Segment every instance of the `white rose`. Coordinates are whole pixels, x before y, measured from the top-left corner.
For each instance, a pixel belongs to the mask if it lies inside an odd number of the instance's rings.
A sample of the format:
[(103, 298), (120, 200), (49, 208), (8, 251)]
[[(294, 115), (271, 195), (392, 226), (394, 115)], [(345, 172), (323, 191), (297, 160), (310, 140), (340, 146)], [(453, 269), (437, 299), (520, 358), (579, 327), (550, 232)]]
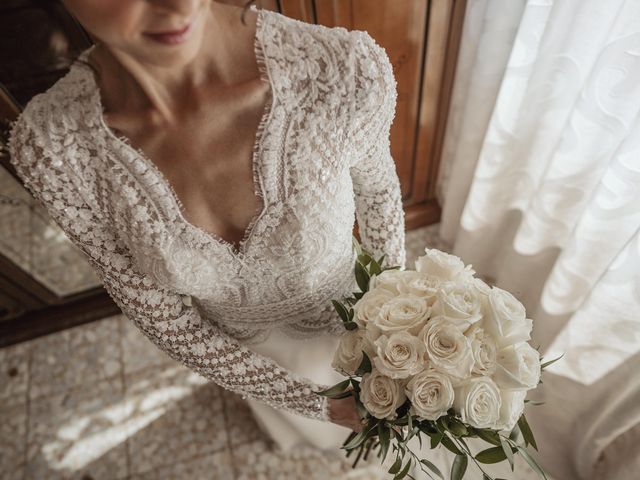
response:
[(411, 409), (411, 413), (417, 415), (420, 419), (431, 420), (437, 420), (439, 417), (447, 414), (448, 409), (452, 407), (454, 399), (454, 391), (450, 380), (447, 375), (430, 368), (417, 374), (409, 380), (405, 388), (405, 393), (412, 403)]
[(395, 379), (402, 378), (406, 378), (417, 373), (426, 367), (424, 359), (424, 347), (418, 338), (405, 331), (401, 331), (390, 334), (389, 336), (382, 335), (373, 343), (376, 349), (376, 353), (373, 359), (374, 365), (382, 374)]
[(406, 272), (397, 269), (383, 270), (380, 274), (371, 276), (369, 284), (369, 289), (380, 289), (387, 290), (396, 296), (399, 292), (397, 286), (401, 281)]
[(374, 289), (366, 292), (364, 294), (356, 303), (353, 307), (354, 309), (354, 316), (353, 321), (363, 328), (367, 328), (378, 315), (381, 307), (388, 301), (396, 296), (388, 290), (380, 289)]
[(501, 406), (499, 419), (495, 427), (496, 429), (505, 431), (510, 433), (512, 431), (524, 410), (524, 401), (527, 394), (526, 390), (517, 391), (515, 390), (500, 390), (501, 396)]
[(399, 294), (385, 303), (381, 307), (377, 316), (371, 323), (371, 330), (375, 332), (373, 340), (380, 334), (389, 334), (398, 331), (406, 331), (412, 334), (417, 335), (430, 317), (430, 310), (426, 299), (412, 294)]
[(437, 277), (423, 273), (414, 271), (405, 271), (404, 274), (400, 277), (400, 281), (397, 285), (397, 290), (401, 293), (406, 293), (411, 294), (425, 298), (429, 306), (432, 306), (437, 298), (437, 293), (439, 288), (443, 282)]
[(393, 420), (397, 418), (396, 409), (400, 407), (406, 400), (406, 395), (404, 392), (404, 385), (402, 380), (395, 380), (385, 376), (375, 369), (370, 373), (364, 373), (360, 386), (360, 399), (367, 410), (376, 418), (383, 419)]
[(415, 263), (415, 269), (419, 272), (435, 276), (443, 280), (457, 281), (460, 280), (466, 280), (473, 276), (475, 272), (470, 265), (466, 266), (459, 257), (434, 249), (425, 248), (425, 255), (418, 257)]
[(455, 394), (454, 401), (454, 408), (460, 415), (463, 422), (477, 428), (494, 428), (500, 417), (501, 405), (501, 399), (500, 390), (493, 380), (487, 377), (473, 377), (467, 382), (454, 389)]
[(482, 326), (495, 338), (498, 347), (502, 347), (513, 344), (529, 340), (532, 327), (532, 320), (526, 318), (526, 314), (525, 307), (510, 293), (497, 287), (492, 287), (488, 297), (488, 306)]
[(474, 365), (472, 371), (473, 374), (479, 375), (492, 376), (496, 369), (497, 347), (494, 338), (477, 325), (479, 324), (475, 324), (465, 332), (465, 336), (469, 339), (474, 359)]
[(454, 385), (471, 376), (471, 372), (474, 364), (474, 359), (469, 339), (453, 324), (442, 317), (436, 317), (428, 322), (418, 336), (425, 347), (426, 355), (432, 367), (453, 377), (452, 381)]
[(437, 316), (443, 316), (456, 325), (463, 332), (471, 325), (482, 319), (481, 301), (478, 292), (470, 284), (457, 283), (459, 284), (449, 283), (441, 286), (437, 293), (437, 299), (432, 308), (432, 315)]
[(345, 375), (353, 375), (361, 363), (363, 358), (362, 350), (369, 352), (365, 344), (366, 340), (364, 334), (364, 329), (349, 330), (342, 334), (338, 347), (334, 354), (332, 366), (335, 370)]
[(499, 386), (504, 389), (517, 390), (528, 390), (534, 388), (538, 385), (541, 374), (541, 366), (539, 353), (526, 342), (522, 342), (517, 344), (506, 347), (498, 351), (497, 356), (497, 364), (494, 377)]

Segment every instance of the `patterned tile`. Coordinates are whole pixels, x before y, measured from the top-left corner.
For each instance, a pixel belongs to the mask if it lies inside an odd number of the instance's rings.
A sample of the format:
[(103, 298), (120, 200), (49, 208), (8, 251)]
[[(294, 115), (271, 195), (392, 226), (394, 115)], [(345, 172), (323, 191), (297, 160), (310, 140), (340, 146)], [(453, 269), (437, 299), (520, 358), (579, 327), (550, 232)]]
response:
[(232, 458), (229, 451), (226, 449), (221, 451), (192, 458), (140, 474), (135, 474), (128, 478), (128, 480), (207, 480), (233, 480), (236, 478), (233, 470), (232, 462)]
[(125, 442), (127, 433), (128, 411), (122, 379), (118, 376), (95, 383), (88, 383), (61, 393), (38, 397), (31, 400), (28, 423), (26, 480), (43, 480), (71, 479), (85, 480), (90, 477), (95, 480), (123, 478), (128, 474), (127, 469)]
[(122, 374), (120, 334), (116, 317), (110, 317), (105, 319), (80, 326), (34, 340), (31, 349), (31, 378), (30, 397), (34, 398), (61, 392)]
[(224, 419), (221, 388), (182, 366), (176, 367), (151, 368), (125, 376), (126, 394), (130, 409), (131, 422), (127, 442), (131, 460), (131, 473), (140, 474), (181, 462), (193, 457), (224, 450), (228, 442)]
[(241, 396), (224, 389), (223, 394), (225, 405), (226, 425), (231, 447), (258, 440), (266, 440), (265, 434), (261, 429), (255, 419), (252, 411), (245, 400), (242, 399)]
[(27, 406), (26, 395), (21, 393), (11, 396), (6, 396), (0, 400), (0, 480), (7, 480), (22, 479), (24, 476), (26, 461), (26, 440), (27, 418)]
[(29, 375), (28, 365), (31, 343), (20, 343), (0, 349), (0, 401), (4, 400), (11, 397), (14, 398), (21, 395), (26, 397), (28, 387)]
[(237, 467), (237, 480), (279, 480), (283, 479), (328, 480), (340, 479), (345, 480), (368, 480), (383, 479), (388, 480), (389, 476), (385, 469), (379, 466), (379, 460), (372, 455), (367, 465), (360, 463), (356, 469), (352, 468), (353, 457), (347, 459), (342, 451), (324, 451), (319, 449), (302, 446), (287, 452), (277, 449), (273, 444), (262, 441), (253, 441), (232, 449), (233, 461)]
[(123, 315), (118, 315), (118, 319), (121, 331), (122, 355), (124, 374), (128, 375), (151, 367), (155, 367), (163, 365), (172, 367), (177, 365), (176, 361), (166, 354), (154, 344), (129, 320)]

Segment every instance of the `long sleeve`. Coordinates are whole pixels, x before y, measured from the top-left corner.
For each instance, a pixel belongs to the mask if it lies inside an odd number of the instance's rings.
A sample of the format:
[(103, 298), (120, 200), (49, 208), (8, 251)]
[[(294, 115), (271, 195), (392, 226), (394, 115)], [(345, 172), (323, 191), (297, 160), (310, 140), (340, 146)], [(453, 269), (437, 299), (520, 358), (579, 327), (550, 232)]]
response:
[(348, 143), (352, 161), (350, 170), (354, 188), (356, 213), (362, 245), (377, 257), (386, 252), (386, 265), (400, 265), (403, 270), (406, 262), (405, 239), (405, 220), (399, 179), (390, 149), (390, 129), (396, 112), (397, 86), (390, 60), (386, 52), (367, 32), (354, 30), (352, 34), (354, 43), (351, 50), (354, 61), (352, 107), (353, 112), (348, 130)]
[(106, 290), (128, 319), (159, 348), (174, 359), (226, 389), (272, 406), (307, 417), (327, 421), (327, 398), (313, 392), (329, 387), (311, 381), (281, 367), (269, 358), (256, 354), (201, 317), (196, 307), (185, 304), (182, 295), (156, 284), (152, 278), (138, 269), (126, 244), (120, 240), (108, 219), (108, 212), (99, 209), (90, 188), (82, 185), (74, 169), (64, 159), (67, 149), (60, 140), (67, 134), (41, 127), (42, 119), (37, 120), (40, 128), (33, 128), (24, 113), (13, 125), (9, 141), (10, 160), (29, 191), (45, 208), (51, 217), (77, 247), (84, 252)]

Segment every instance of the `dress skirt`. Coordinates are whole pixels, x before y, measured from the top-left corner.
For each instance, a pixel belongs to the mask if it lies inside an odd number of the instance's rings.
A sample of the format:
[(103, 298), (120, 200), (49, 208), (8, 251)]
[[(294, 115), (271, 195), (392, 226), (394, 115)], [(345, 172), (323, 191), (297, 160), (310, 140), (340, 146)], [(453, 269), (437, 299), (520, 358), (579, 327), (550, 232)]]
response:
[[(339, 343), (339, 336), (324, 335), (305, 339), (294, 339), (287, 336), (279, 330), (274, 330), (264, 342), (246, 346), (253, 351), (276, 361), (281, 367), (305, 377), (319, 384), (332, 385), (346, 378), (334, 370), (331, 366), (334, 353)], [(256, 400), (246, 399), (258, 423), (284, 452), (304, 444), (321, 449), (339, 449), (350, 433), (351, 429), (329, 422), (325, 422), (274, 408)]]

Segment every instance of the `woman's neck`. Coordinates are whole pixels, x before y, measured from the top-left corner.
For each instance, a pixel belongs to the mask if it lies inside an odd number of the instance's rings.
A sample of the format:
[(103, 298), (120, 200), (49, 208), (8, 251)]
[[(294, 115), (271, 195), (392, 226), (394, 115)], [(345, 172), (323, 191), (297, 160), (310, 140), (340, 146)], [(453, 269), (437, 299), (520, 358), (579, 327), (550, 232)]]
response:
[(211, 7), (203, 17), (203, 35), (195, 56), (182, 64), (166, 66), (144, 62), (123, 50), (100, 44), (92, 51), (91, 60), (99, 68), (103, 104), (107, 112), (146, 111), (159, 122), (169, 124), (176, 122), (178, 114), (186, 99), (198, 97), (197, 92), (213, 85), (224, 86), (247, 80), (242, 72), (246, 63), (242, 57), (248, 46), (252, 47), (254, 27), (253, 15), (246, 14), (247, 22), (245, 26), (240, 20), (241, 8), (211, 1)]

